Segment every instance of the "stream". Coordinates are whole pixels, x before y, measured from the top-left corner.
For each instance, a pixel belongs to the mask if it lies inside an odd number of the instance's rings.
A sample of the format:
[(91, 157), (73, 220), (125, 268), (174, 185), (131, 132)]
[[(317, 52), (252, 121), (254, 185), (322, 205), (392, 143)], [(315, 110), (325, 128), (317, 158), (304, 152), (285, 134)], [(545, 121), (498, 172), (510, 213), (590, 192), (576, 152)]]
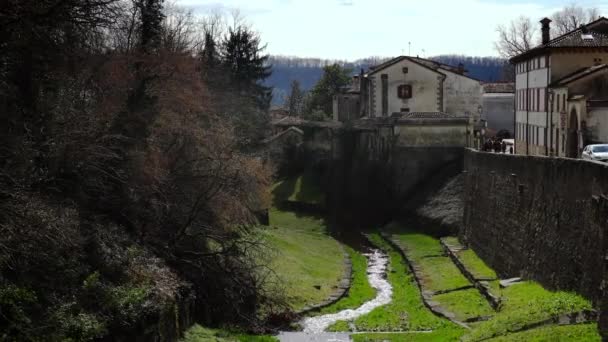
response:
[(367, 269), (368, 279), (371, 286), (376, 289), (377, 293), (375, 298), (365, 303), (357, 309), (347, 309), (334, 314), (330, 314), (314, 317), (305, 318), (301, 323), (303, 327), (303, 333), (284, 333), (279, 336), (282, 341), (350, 341), (348, 334), (324, 333), (327, 328), (339, 321), (351, 321), (363, 315), (367, 314), (376, 308), (389, 304), (392, 299), (392, 287), (386, 279), (386, 272), (388, 261), (387, 255), (378, 250), (374, 250), (370, 253), (364, 254), (368, 259), (368, 265)]

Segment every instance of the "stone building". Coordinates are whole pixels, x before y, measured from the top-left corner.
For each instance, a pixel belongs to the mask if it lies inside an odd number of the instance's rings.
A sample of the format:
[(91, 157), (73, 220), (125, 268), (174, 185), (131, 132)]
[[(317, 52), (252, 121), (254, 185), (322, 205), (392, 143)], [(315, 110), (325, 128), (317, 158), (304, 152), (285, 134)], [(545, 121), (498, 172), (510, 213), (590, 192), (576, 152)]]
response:
[(334, 121), (348, 121), (364, 118), (370, 118), (399, 116), (405, 113), (443, 113), (448, 115), (469, 117), (475, 122), (479, 121), (482, 105), (482, 86), (480, 81), (467, 76), (463, 65), (456, 67), (417, 57), (401, 56), (388, 61), (354, 77), (352, 86), (343, 93), (334, 97)]
[(521, 154), (579, 157), (582, 149), (586, 145), (592, 143), (608, 142), (608, 79), (606, 74), (608, 66), (604, 63), (608, 61), (608, 20), (604, 17), (558, 37), (551, 39), (550, 19), (546, 18), (542, 20), (542, 44), (509, 60), (516, 69), (516, 94), (515, 106), (516, 128), (516, 153)]

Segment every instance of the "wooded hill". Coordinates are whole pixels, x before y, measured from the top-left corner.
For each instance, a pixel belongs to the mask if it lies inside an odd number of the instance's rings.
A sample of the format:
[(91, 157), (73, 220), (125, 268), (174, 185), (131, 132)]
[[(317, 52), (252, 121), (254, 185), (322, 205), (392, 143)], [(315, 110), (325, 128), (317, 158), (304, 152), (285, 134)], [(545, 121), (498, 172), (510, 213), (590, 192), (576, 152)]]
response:
[[(341, 60), (330, 60), (310, 58), (304, 58), (280, 56), (270, 56), (268, 63), (272, 65), (273, 73), (265, 82), (265, 86), (274, 87), (272, 105), (282, 105), (288, 95), (291, 82), (297, 80), (300, 84), (303, 90), (310, 90), (323, 75), (323, 67), (332, 64), (337, 64), (346, 68), (351, 69), (353, 74), (358, 73), (362, 69), (367, 70), (372, 66), (377, 65), (387, 60), (389, 58), (376, 57), (372, 57), (352, 62)], [(487, 82), (493, 82), (506, 80), (508, 76), (504, 73), (505, 60), (497, 57), (473, 57), (458, 55), (443, 55), (429, 58), (439, 62), (455, 66), (463, 62), (471, 77)]]

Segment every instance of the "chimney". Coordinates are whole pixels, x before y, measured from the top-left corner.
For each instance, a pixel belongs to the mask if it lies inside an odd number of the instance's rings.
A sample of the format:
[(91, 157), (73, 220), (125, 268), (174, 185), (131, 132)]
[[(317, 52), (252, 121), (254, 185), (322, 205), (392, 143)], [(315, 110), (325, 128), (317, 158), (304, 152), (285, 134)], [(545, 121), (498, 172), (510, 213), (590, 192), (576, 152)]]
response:
[(542, 24), (542, 43), (543, 45), (547, 44), (550, 40), (551, 39), (550, 34), (550, 23), (553, 21), (546, 17), (539, 22)]

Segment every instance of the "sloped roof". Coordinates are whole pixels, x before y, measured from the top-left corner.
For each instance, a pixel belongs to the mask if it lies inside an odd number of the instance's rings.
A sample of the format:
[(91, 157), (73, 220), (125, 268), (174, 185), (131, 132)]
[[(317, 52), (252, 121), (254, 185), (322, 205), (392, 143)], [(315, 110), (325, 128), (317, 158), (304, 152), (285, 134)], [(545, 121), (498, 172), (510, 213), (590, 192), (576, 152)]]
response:
[[(602, 17), (597, 20), (551, 40), (547, 44), (542, 44), (528, 51), (509, 59), (511, 63), (516, 63), (520, 61), (528, 59), (552, 49), (569, 48), (608, 48), (608, 33), (606, 29), (608, 26), (608, 18)], [(585, 39), (583, 35), (587, 35), (589, 39)], [(588, 32), (583, 32), (588, 30)]]
[[(589, 31), (587, 34), (583, 34), (581, 30), (578, 30), (565, 35), (559, 37), (549, 42), (544, 46), (551, 47), (604, 47), (608, 46), (608, 35), (601, 33), (593, 31)], [(590, 38), (588, 39), (584, 39), (583, 36), (586, 35)]]
[(515, 89), (515, 84), (512, 82), (504, 82), (500, 83), (484, 83), (483, 86), (484, 93), (488, 94), (495, 93), (514, 93)]
[(420, 119), (439, 118), (451, 118), (455, 116), (442, 112), (411, 112), (409, 113), (404, 113), (401, 118), (414, 119)]
[(557, 80), (552, 82), (551, 86), (554, 87), (564, 86), (570, 83), (580, 79), (608, 69), (608, 64), (594, 65), (596, 66), (582, 68)]
[(418, 61), (410, 57), (406, 56), (401, 56), (392, 59), (386, 62), (376, 66), (370, 67), (370, 71), (369, 71), (368, 75), (372, 75), (378, 73), (378, 72), (396, 64), (402, 61), (407, 60), (422, 67), (441, 75), (446, 76), (437, 70), (430, 67), (425, 64)]

